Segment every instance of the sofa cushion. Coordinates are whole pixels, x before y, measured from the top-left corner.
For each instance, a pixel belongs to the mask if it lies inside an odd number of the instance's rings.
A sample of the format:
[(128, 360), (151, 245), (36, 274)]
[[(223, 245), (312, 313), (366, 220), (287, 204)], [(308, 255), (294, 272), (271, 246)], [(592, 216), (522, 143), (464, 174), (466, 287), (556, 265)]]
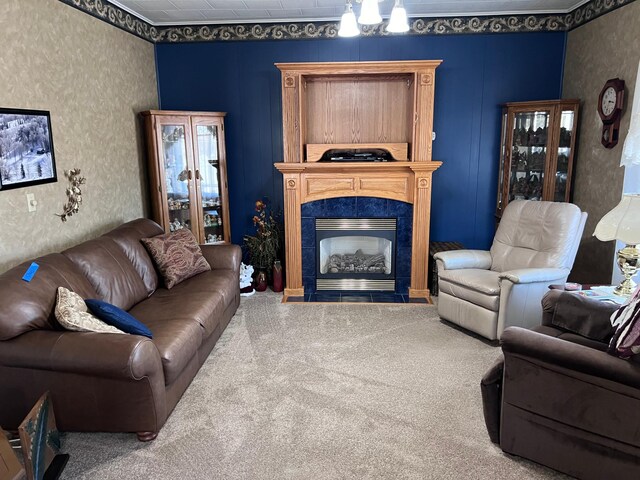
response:
[(181, 373), (196, 353), (202, 342), (204, 335), (204, 331), (199, 322), (195, 320), (196, 316), (205, 314), (194, 311), (192, 301), (186, 302), (176, 296), (168, 297), (158, 297), (156, 292), (149, 298), (135, 306), (129, 313), (146, 325), (151, 331), (153, 335), (153, 341), (159, 351), (162, 361), (166, 385), (171, 384)]
[(33, 329), (62, 329), (55, 318), (54, 310), (58, 286), (62, 286), (77, 293), (84, 298), (96, 296), (96, 291), (78, 268), (66, 257), (57, 253), (32, 260), (40, 266), (30, 283), (23, 281), (22, 277), (33, 261), (29, 261), (15, 267), (0, 275), (0, 292), (2, 292), (2, 302), (0, 302), (0, 340), (8, 340)]
[(124, 332), (113, 326), (104, 322), (89, 312), (85, 301), (77, 294), (63, 287), (58, 287), (55, 311), (55, 315), (58, 322), (67, 330), (83, 332), (110, 333), (123, 334)]
[(440, 291), (455, 297), (465, 300), (493, 311), (498, 311), (500, 300), (499, 274), (490, 270), (472, 269), (462, 269), (458, 270), (446, 270), (439, 273), (439, 283), (438, 287)]
[(87, 299), (86, 304), (91, 312), (102, 321), (117, 328), (127, 333), (152, 338), (152, 333), (146, 326), (130, 314), (123, 310), (106, 302), (94, 299)]
[(125, 253), (111, 238), (101, 237), (84, 243), (63, 252), (84, 274), (93, 286), (97, 294), (93, 296), (126, 310), (130, 309), (133, 305), (148, 297), (148, 291), (142, 279)]
[(148, 296), (158, 287), (159, 279), (152, 260), (147, 251), (140, 241), (143, 238), (150, 237), (164, 233), (164, 229), (151, 220), (145, 219), (137, 219), (124, 224), (109, 232), (105, 236), (111, 238), (120, 247), (131, 262), (141, 278), (147, 290)]
[(155, 264), (163, 277), (165, 287), (169, 289), (183, 281), (196, 275), (212, 269), (204, 257), (192, 232), (187, 229), (180, 229), (178, 231), (141, 240), (149, 252)]
[(183, 319), (188, 319), (197, 323), (202, 328), (202, 338), (208, 338), (218, 325), (219, 319), (227, 307), (234, 301), (238, 291), (236, 280), (233, 271), (227, 270), (214, 270), (193, 277), (183, 282), (170, 290), (161, 287), (148, 299), (135, 306), (130, 313), (145, 323), (146, 319), (155, 318), (169, 321), (174, 318)]

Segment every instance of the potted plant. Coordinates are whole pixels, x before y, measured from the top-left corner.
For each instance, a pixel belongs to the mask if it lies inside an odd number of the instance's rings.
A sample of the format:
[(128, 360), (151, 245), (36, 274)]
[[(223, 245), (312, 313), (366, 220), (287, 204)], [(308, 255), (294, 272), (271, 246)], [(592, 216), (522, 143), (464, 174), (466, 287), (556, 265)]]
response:
[(244, 238), (244, 242), (249, 255), (251, 264), (253, 265), (256, 271), (256, 283), (255, 287), (256, 291), (264, 291), (267, 287), (267, 272), (273, 265), (279, 254), (281, 242), (281, 226), (268, 204), (268, 199), (262, 199), (255, 202), (255, 211), (257, 212), (253, 217), (253, 222), (256, 229), (256, 234), (252, 236), (247, 234)]

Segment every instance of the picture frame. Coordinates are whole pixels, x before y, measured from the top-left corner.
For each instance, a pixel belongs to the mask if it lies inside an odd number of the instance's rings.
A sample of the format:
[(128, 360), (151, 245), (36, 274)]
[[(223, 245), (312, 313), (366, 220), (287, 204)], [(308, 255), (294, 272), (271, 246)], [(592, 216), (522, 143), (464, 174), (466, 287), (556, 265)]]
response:
[(49, 111), (6, 108), (0, 108), (0, 191), (56, 182), (57, 177), (50, 115)]
[(55, 480), (59, 478), (69, 458), (69, 454), (60, 454), (61, 441), (59, 432), (57, 428), (50, 394), (48, 390), (38, 401), (20, 425), (18, 429), (26, 474), (28, 480)]

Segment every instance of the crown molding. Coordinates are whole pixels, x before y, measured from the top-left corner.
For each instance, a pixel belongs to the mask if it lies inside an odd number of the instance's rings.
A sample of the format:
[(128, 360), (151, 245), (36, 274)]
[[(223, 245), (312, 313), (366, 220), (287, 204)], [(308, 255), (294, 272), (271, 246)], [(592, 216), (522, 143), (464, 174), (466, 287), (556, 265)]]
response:
[[(185, 25), (154, 25), (145, 19), (139, 17), (129, 10), (105, 0), (58, 0), (152, 43), (171, 43), (215, 41), (269, 40), (338, 38), (338, 21), (331, 21), (221, 24)], [(522, 15), (460, 16), (424, 17), (410, 19), (410, 30), (405, 35), (432, 35), (539, 32), (559, 32), (572, 30), (604, 14), (631, 3), (636, 0), (589, 0), (567, 13), (528, 14)], [(399, 36), (385, 32), (387, 21), (380, 24), (362, 27), (362, 36), (367, 37)]]

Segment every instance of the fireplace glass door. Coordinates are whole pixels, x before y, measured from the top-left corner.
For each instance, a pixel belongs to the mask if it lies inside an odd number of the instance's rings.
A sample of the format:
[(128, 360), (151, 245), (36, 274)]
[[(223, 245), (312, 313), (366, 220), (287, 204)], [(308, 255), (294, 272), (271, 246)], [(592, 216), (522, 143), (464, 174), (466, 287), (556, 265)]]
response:
[(339, 219), (316, 219), (317, 290), (395, 290), (395, 265), (396, 219), (356, 219), (343, 218)]

